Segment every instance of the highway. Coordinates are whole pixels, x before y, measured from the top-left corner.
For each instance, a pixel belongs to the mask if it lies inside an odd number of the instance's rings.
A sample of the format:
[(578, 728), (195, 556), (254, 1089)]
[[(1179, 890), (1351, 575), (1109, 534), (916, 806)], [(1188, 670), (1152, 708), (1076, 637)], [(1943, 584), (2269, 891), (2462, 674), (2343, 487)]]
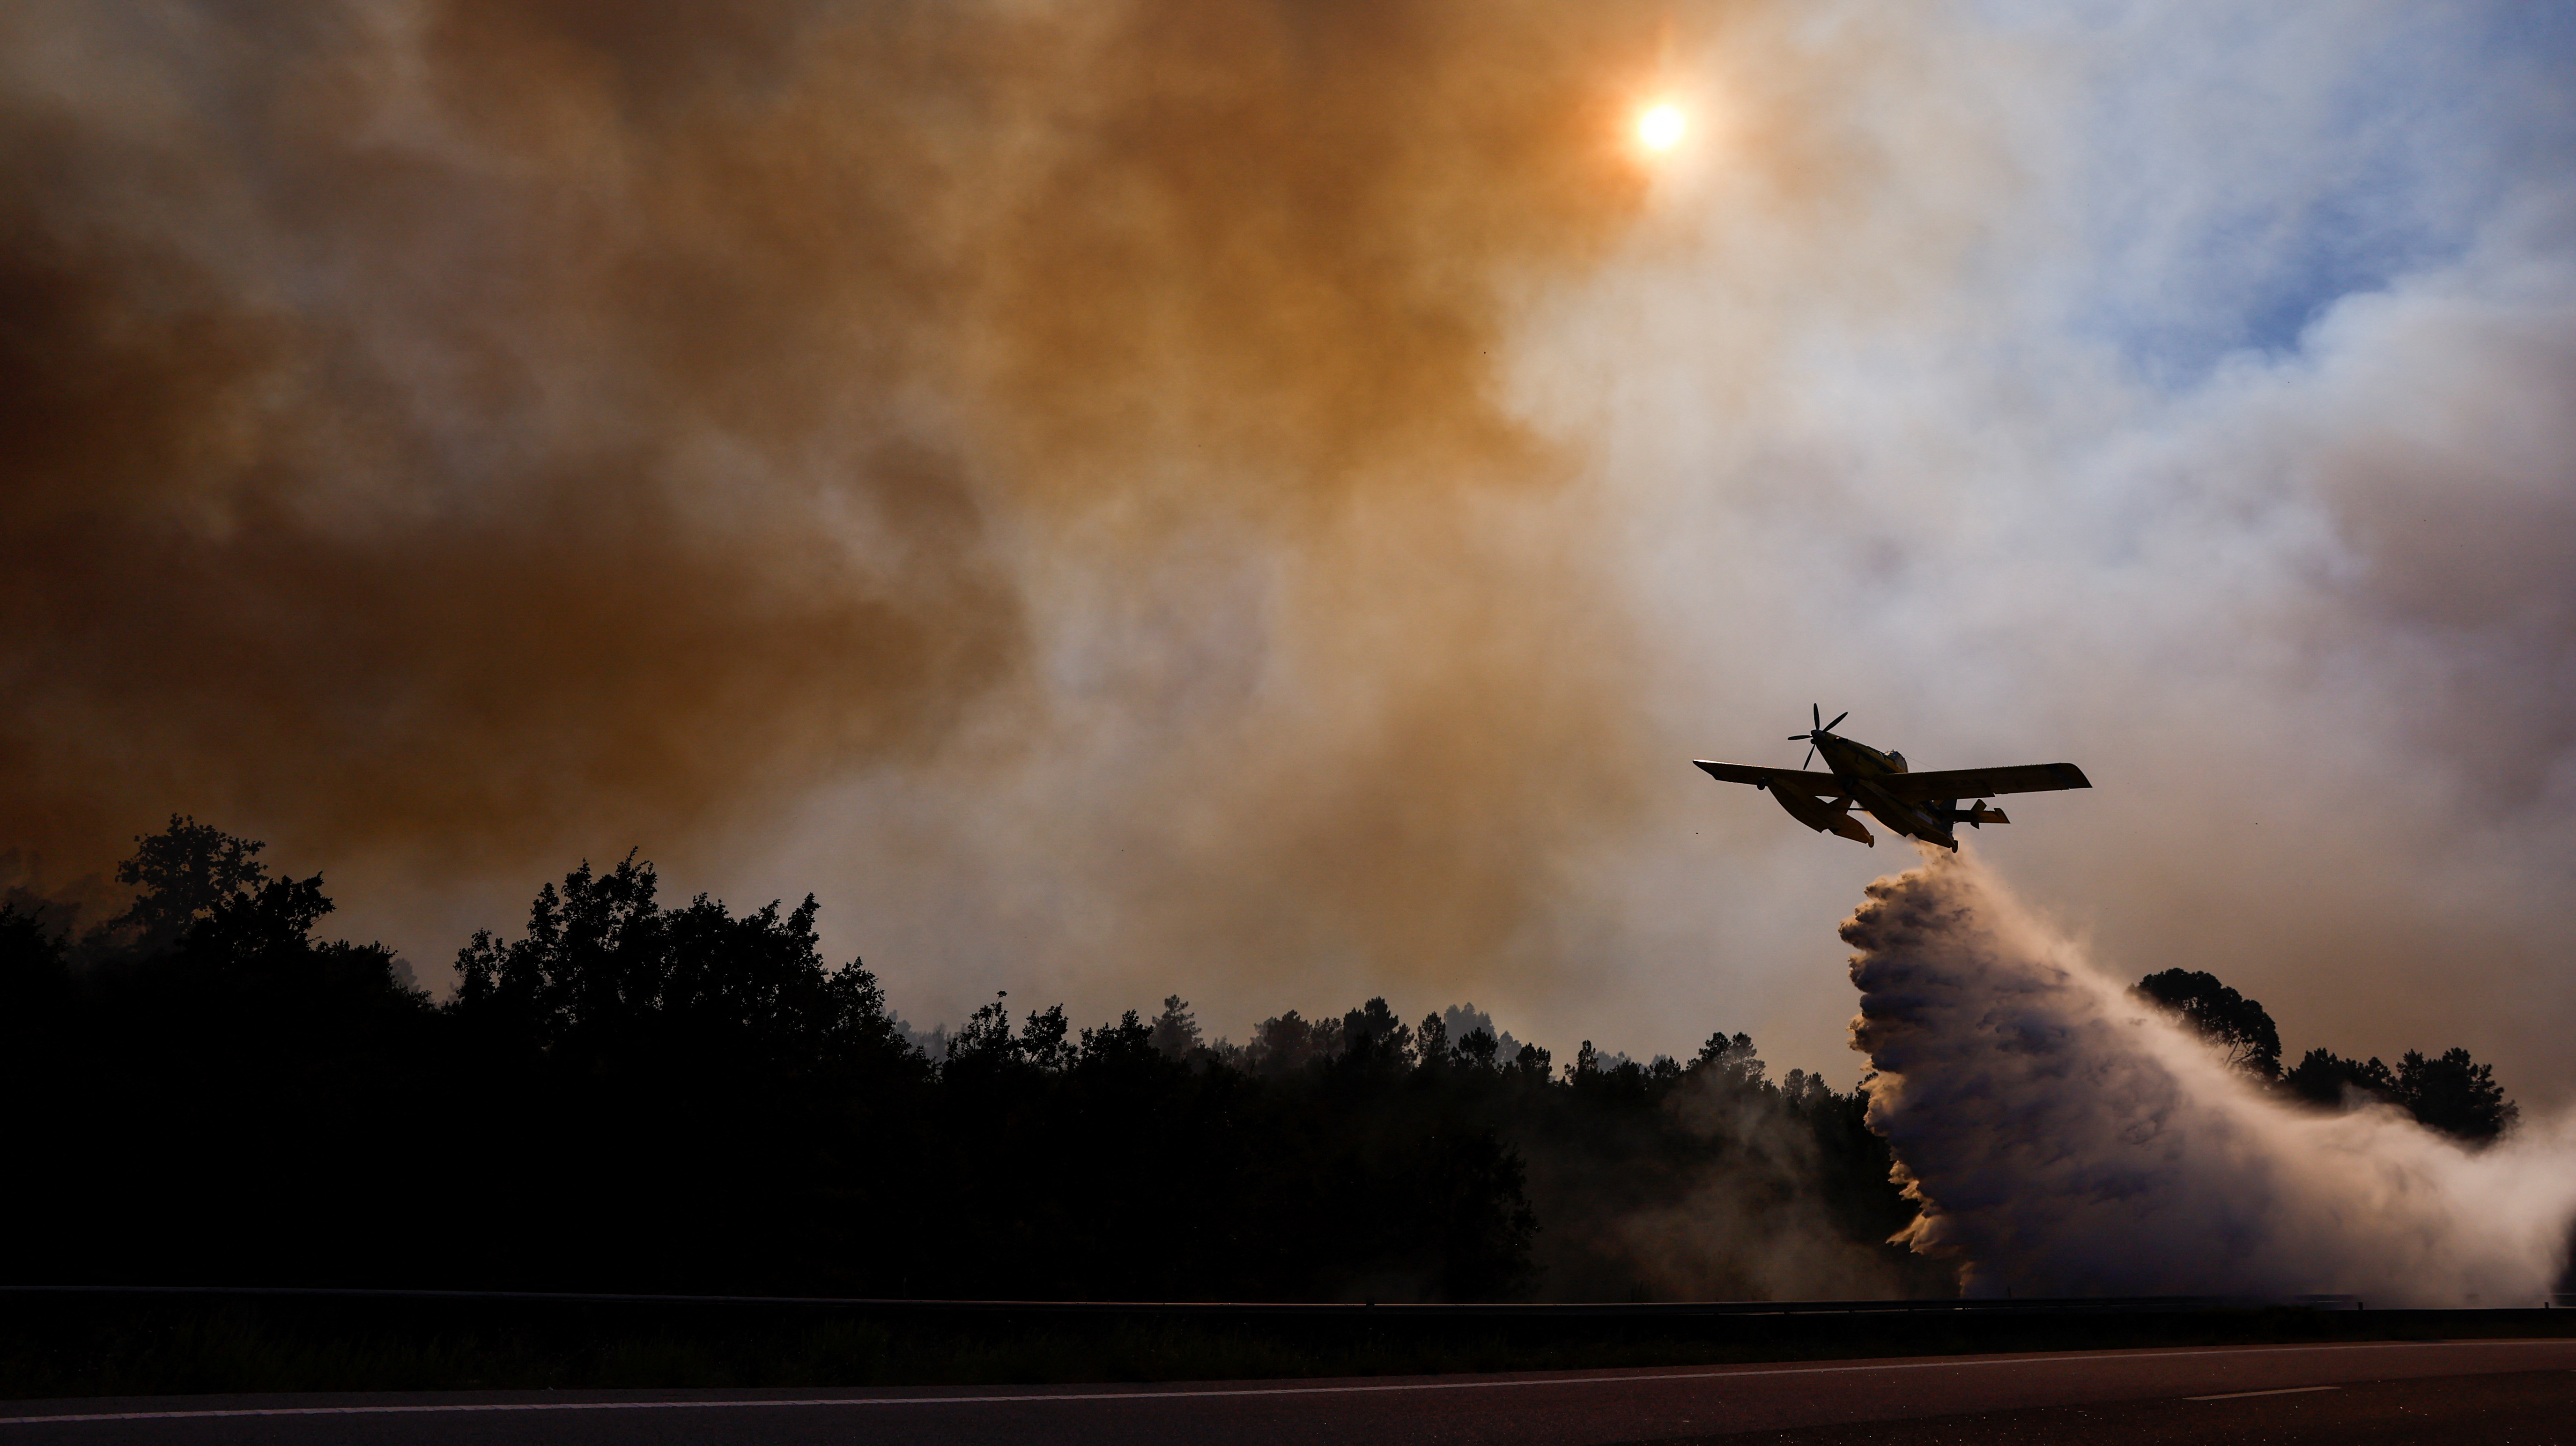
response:
[(525, 1393), (183, 1398), (0, 1403), (0, 1446), (64, 1443), (557, 1443), (568, 1446), (638, 1443), (1128, 1443), (1351, 1443), (1355, 1446), (1584, 1446), (1721, 1439), (1840, 1446), (1882, 1442), (1978, 1443), (2113, 1440), (2124, 1442), (2473, 1442), (2488, 1446), (2576, 1446), (2576, 1341), (2542, 1340), (2231, 1347), (1472, 1376), (1069, 1387), (622, 1393)]

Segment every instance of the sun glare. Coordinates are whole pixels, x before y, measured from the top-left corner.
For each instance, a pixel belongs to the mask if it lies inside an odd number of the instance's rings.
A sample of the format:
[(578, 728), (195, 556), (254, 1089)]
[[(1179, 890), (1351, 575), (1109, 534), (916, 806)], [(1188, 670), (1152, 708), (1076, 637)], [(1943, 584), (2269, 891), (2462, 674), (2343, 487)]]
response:
[(1659, 152), (1671, 150), (1681, 141), (1686, 129), (1686, 118), (1678, 107), (1668, 103), (1660, 103), (1647, 108), (1637, 119), (1637, 133), (1639, 140), (1647, 149)]

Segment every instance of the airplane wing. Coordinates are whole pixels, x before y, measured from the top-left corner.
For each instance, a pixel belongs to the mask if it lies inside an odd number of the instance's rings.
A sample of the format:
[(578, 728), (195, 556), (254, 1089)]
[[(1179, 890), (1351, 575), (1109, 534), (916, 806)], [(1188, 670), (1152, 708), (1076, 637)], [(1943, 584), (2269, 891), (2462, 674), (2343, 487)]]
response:
[(2001, 794), (2090, 788), (2090, 781), (2076, 765), (2059, 763), (1899, 774), (1879, 777), (1869, 780), (1893, 797), (1910, 802), (1988, 797)]
[(1822, 798), (1845, 797), (1850, 791), (1831, 774), (1793, 769), (1742, 765), (1694, 759), (1694, 765), (1718, 780), (1748, 784), (1761, 788), (1784, 788)]

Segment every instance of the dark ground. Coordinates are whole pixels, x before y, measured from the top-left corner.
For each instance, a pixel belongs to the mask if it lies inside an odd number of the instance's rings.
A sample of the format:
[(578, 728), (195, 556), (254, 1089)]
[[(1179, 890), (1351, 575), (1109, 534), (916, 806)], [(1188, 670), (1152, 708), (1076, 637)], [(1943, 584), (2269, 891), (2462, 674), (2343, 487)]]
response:
[(2041, 1443), (2116, 1442), (2126, 1446), (2241, 1446), (2245, 1443), (2335, 1443), (2344, 1446), (2560, 1446), (2576, 1442), (2576, 1373), (2555, 1369), (2476, 1376), (2364, 1382), (2323, 1390), (2212, 1402), (2173, 1397), (1686, 1439), (1727, 1441), (1730, 1446), (2035, 1446)]
[(627, 1393), (541, 1392), (179, 1398), (23, 1403), (0, 1413), (0, 1441), (38, 1446), (111, 1440), (190, 1446), (363, 1442), (418, 1446), (471, 1442), (596, 1446), (864, 1441), (944, 1446), (1036, 1441), (1126, 1446), (1208, 1441), (1264, 1446), (1327, 1440), (1358, 1446), (1580, 1446), (1707, 1441), (1813, 1443), (2258, 1442), (2552, 1443), (2576, 1441), (2576, 1341), (2544, 1340), (2200, 1348), (1586, 1372), (1193, 1385)]
[(0, 1290), (0, 1397), (27, 1399), (257, 1392), (708, 1389), (1241, 1380), (1599, 1369), (1986, 1353), (2453, 1339), (2576, 1338), (2576, 1310), (2399, 1311), (2178, 1301), (1539, 1306), (1313, 1306), (911, 1302), (301, 1292)]

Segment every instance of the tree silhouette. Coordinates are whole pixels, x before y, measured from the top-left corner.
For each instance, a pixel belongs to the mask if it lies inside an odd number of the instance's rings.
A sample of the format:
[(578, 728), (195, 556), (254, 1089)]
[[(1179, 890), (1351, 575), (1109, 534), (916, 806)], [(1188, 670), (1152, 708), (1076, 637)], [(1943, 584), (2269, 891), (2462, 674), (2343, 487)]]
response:
[[(23, 1103), (12, 1147), (49, 1168), (0, 1202), (20, 1279), (1038, 1298), (1499, 1299), (1535, 1288), (1534, 1241), (1609, 1238), (1618, 1213), (1687, 1179), (1670, 1162), (1696, 1148), (1667, 1107), (1687, 1072), (1668, 1057), (1643, 1065), (1586, 1046), (1570, 1086), (1538, 1045), (1501, 1044), (1484, 1015), (1460, 1007), (1408, 1027), (1382, 997), (1345, 1011), (1274, 1015), (1244, 1052), (1207, 1044), (1184, 999), (1077, 1031), (1061, 1005), (1015, 1011), (1003, 992), (955, 1028), (939, 1061), (912, 1048), (868, 969), (821, 958), (814, 899), (738, 913), (706, 895), (668, 906), (653, 866), (632, 853), (605, 870), (586, 863), (536, 889), (519, 933), (477, 932), (457, 954), (457, 992), (434, 1008), (385, 947), (317, 937), (333, 906), (320, 876), (272, 878), (257, 843), (177, 815), (120, 871), (138, 894), (115, 928), (70, 947), (39, 912), (0, 905), (0, 1086)], [(1723, 1044), (1735, 1113), (1815, 1143), (1788, 1153), (1830, 1173), (1805, 1193), (1867, 1249), (1893, 1227), (1885, 1144), (1857, 1125), (1859, 1097), (1763, 1085), (1747, 1039)], [(169, 1180), (192, 1182), (186, 1209), (170, 1208)]]
[(1258, 1026), (1247, 1052), (1255, 1071), (1267, 1075), (1281, 1075), (1302, 1069), (1318, 1052), (1317, 1029), (1296, 1010), (1292, 1009), (1264, 1021)]
[(1186, 1059), (1203, 1044), (1200, 1028), (1186, 1001), (1176, 994), (1165, 997), (1161, 1011), (1151, 1023), (1152, 1041), (1155, 1048), (1172, 1059)]
[(998, 1066), (1018, 1058), (1018, 1044), (1011, 1025), (1006, 991), (997, 991), (995, 999), (979, 1007), (949, 1036), (946, 1064), (953, 1067), (962, 1061), (970, 1065)]
[(2514, 1126), (2520, 1111), (2494, 1080), (2492, 1066), (2476, 1063), (2466, 1049), (2455, 1047), (2434, 1058), (2408, 1050), (2394, 1071), (2377, 1058), (2361, 1061), (2341, 1058), (2324, 1049), (2311, 1049), (2281, 1082), (2296, 1097), (2319, 1106), (2347, 1108), (2372, 1099), (2404, 1108), (2423, 1125), (2476, 1145), (2493, 1141)]
[(2282, 1083), (2291, 1094), (2312, 1104), (2329, 1107), (2345, 1107), (2369, 1099), (2395, 1103), (2399, 1090), (2395, 1074), (2378, 1058), (2361, 1061), (2342, 1058), (2321, 1047), (2309, 1050), (2299, 1064), (2282, 1076)]
[(45, 930), (41, 908), (23, 910), (13, 903), (0, 905), (0, 1020), (15, 1025), (34, 1022), (50, 1011), (60, 1009), (71, 982), (63, 937)]
[(2492, 1080), (2492, 1066), (2475, 1063), (2466, 1048), (2453, 1047), (2434, 1059), (2410, 1050), (2402, 1056), (2396, 1072), (2396, 1097), (2421, 1123), (2469, 1142), (2483, 1144), (2498, 1138), (2519, 1120), (2518, 1106), (2505, 1098), (2503, 1089)]
[(1469, 1031), (1456, 1043), (1455, 1052), (1459, 1058), (1479, 1071), (1494, 1070), (1499, 1045), (1495, 1036), (1480, 1027)]
[(1436, 1068), (1448, 1065), (1452, 1058), (1452, 1048), (1442, 1014), (1436, 1011), (1426, 1015), (1415, 1031), (1415, 1045), (1418, 1059), (1423, 1065)]
[(2275, 1023), (2257, 1001), (2249, 1000), (2208, 973), (2174, 968), (2144, 977), (2130, 993), (2177, 1016), (2194, 1031), (2220, 1047), (2229, 1066), (2266, 1080), (2279, 1076), (2281, 1047)]
[(382, 945), (315, 940), (312, 929), (333, 908), (319, 878), (271, 879), (257, 861), (260, 844), (176, 815), (165, 832), (142, 836), (116, 875), (138, 891), (131, 906), (71, 949), (35, 916), (0, 909), (0, 1087), (24, 1104), (11, 1123), (13, 1151), (55, 1164), (43, 1186), (14, 1190), (5, 1203), (15, 1276), (100, 1282), (224, 1278), (321, 1283), (369, 1271), (386, 1202), (433, 1196), (417, 1182), (438, 1018)]
[(1373, 997), (1360, 1008), (1349, 1011), (1342, 1017), (1341, 1050), (1351, 1058), (1393, 1068), (1408, 1066), (1415, 1061), (1414, 1032), (1398, 1019), (1383, 997)]
[(266, 868), (255, 859), (265, 845), (227, 834), (190, 816), (173, 814), (164, 832), (136, 837), (136, 852), (117, 866), (115, 880), (139, 890), (131, 906), (104, 926), (107, 932), (125, 934), (139, 948), (167, 947), (188, 926), (226, 900), (259, 887), (266, 879)]
[(1051, 1072), (1061, 1072), (1073, 1063), (1074, 1049), (1067, 1041), (1069, 1022), (1060, 1003), (1044, 1011), (1032, 1011), (1027, 1017), (1018, 1046), (1023, 1058), (1038, 1068)]
[(1740, 1032), (1730, 1038), (1722, 1029), (1713, 1033), (1699, 1051), (1694, 1062), (1696, 1067), (1713, 1071), (1743, 1085), (1759, 1087), (1765, 1080), (1766, 1065), (1759, 1057), (1749, 1036)]

